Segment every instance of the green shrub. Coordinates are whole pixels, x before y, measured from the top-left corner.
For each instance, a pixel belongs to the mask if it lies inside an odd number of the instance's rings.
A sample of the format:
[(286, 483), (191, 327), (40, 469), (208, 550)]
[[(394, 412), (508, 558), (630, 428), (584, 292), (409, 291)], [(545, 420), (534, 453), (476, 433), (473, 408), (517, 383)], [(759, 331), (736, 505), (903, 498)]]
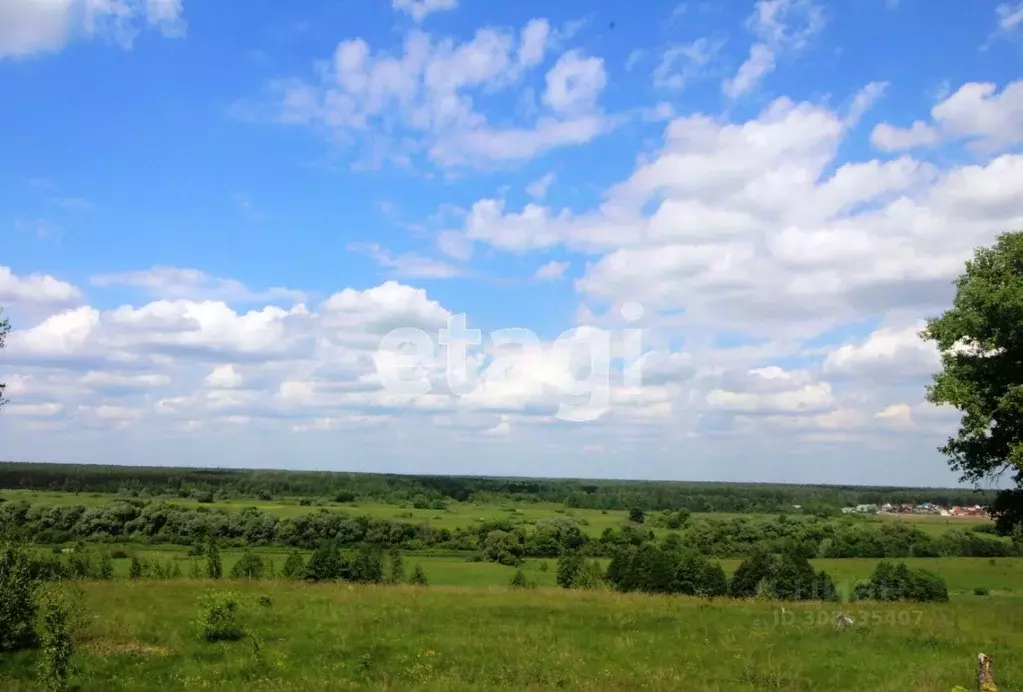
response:
[(219, 549), (214, 539), (211, 537), (207, 543), (206, 550), (207, 576), (211, 579), (218, 580), (222, 578), (223, 570)]
[(272, 607), (272, 600), (270, 597), (263, 595), (258, 596), (256, 600), (258, 605), (262, 607)]
[(288, 556), (282, 569), (281, 575), (287, 579), (298, 579), (302, 577), (305, 569), (305, 563), (301, 553), (297, 550), (293, 550)]
[(521, 569), (517, 569), (510, 583), (511, 587), (516, 588), (527, 588), (529, 584), (524, 573)]
[(775, 560), (772, 555), (761, 551), (757, 551), (744, 560), (738, 567), (733, 575), (730, 586), (730, 594), (736, 598), (750, 598), (765, 594), (763, 582), (771, 580), (775, 570)]
[(313, 581), (329, 581), (341, 578), (346, 566), (337, 546), (328, 542), (324, 542), (317, 549), (306, 564), (303, 575), (306, 580)]
[(605, 586), (603, 570), (600, 565), (596, 560), (586, 561), (584, 560), (576, 574), (572, 584), (572, 588), (590, 590), (603, 588)]
[(70, 689), (70, 679), (74, 671), (72, 660), (73, 650), (72, 634), (74, 627), (72, 610), (60, 595), (52, 591), (47, 591), (41, 599), (42, 609), (42, 625), (40, 669), (40, 679), (46, 689), (55, 692), (63, 692)]
[(245, 551), (243, 555), (235, 564), (232, 568), (230, 575), (232, 579), (262, 579), (266, 569), (264, 562), (258, 555), (254, 554), (249, 551)]
[(227, 591), (210, 591), (202, 598), (197, 623), (200, 630), (200, 637), (205, 641), (209, 642), (238, 640), (244, 636), (244, 632), (238, 620), (240, 600), (237, 594)]
[(142, 565), (136, 554), (132, 554), (129, 570), (129, 578), (133, 580), (141, 579), (143, 570)]
[(568, 553), (561, 556), (557, 562), (557, 567), (556, 580), (558, 585), (566, 589), (572, 588), (580, 570), (583, 564), (583, 558), (577, 553)]
[(396, 584), (404, 582), (405, 578), (405, 570), (403, 557), (400, 550), (395, 549), (390, 552), (389, 564), (390, 568), (389, 579), (390, 583)]
[(0, 544), (0, 652), (14, 651), (34, 646), (38, 642), (34, 625), (38, 608), (35, 600), (38, 582), (32, 575), (32, 561), (26, 548), (18, 542), (7, 541)]
[(428, 586), (428, 579), (420, 564), (416, 564), (412, 574), (409, 579), (409, 583), (415, 585), (424, 586)]
[(986, 587), (977, 587), (973, 589), (974, 595), (981, 596), (988, 596), (990, 592)]
[(878, 564), (869, 580), (856, 586), (853, 593), (853, 600), (895, 601), (948, 602), (948, 591), (945, 582), (938, 576), (926, 570), (913, 570), (904, 563), (896, 565), (883, 560)]

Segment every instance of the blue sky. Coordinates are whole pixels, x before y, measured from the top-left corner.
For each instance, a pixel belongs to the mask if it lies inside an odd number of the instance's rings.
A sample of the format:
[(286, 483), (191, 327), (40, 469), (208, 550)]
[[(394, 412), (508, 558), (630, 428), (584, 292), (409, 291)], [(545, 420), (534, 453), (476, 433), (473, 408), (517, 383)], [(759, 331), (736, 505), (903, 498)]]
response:
[[(13, 0), (0, 9), (0, 230), (0, 302), (14, 326), (0, 369), (11, 403), (0, 417), (0, 457), (78, 461), (697, 479), (946, 484), (955, 480), (934, 448), (955, 429), (956, 415), (922, 401), (938, 356), (915, 336), (923, 319), (949, 304), (951, 280), (973, 248), (1023, 224), (1023, 74), (1023, 3), (901, 0), (617, 3), (485, 3), (474, 0), (393, 0), (229, 5), (183, 0)], [(532, 329), (545, 350), (513, 359), (513, 382), (499, 380), (491, 345), (472, 349), (469, 391), (451, 392), (441, 357), (426, 368), (433, 387), (427, 395), (397, 395), (382, 385), (378, 344), (392, 327), (417, 327), (432, 335), (461, 312), (486, 333), (509, 327)], [(592, 421), (567, 423), (553, 416), (569, 381), (549, 345), (577, 325), (617, 342), (623, 328), (642, 328), (641, 350), (613, 353), (607, 406)], [(622, 321), (620, 308), (642, 305), (640, 323)]]

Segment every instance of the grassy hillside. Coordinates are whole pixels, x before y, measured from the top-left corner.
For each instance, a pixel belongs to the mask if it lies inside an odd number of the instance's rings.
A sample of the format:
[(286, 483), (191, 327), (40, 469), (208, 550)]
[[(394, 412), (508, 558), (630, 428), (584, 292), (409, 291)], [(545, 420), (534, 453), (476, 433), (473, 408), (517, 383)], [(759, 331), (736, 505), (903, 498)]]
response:
[[(77, 655), (83, 691), (216, 689), (277, 690), (409, 689), (426, 690), (535, 689), (622, 690), (949, 690), (956, 684), (972, 689), (976, 653), (983, 651), (995, 659), (1003, 690), (1020, 689), (1011, 682), (1023, 680), (1023, 606), (1000, 599), (939, 605), (856, 605), (847, 610), (857, 622), (850, 631), (838, 631), (833, 624), (835, 605), (787, 605), (783, 615), (778, 604), (713, 602), (697, 599), (539, 589), (516, 591), (503, 588), (310, 586), (286, 583), (223, 583), (241, 596), (243, 626), (255, 639), (210, 644), (199, 641), (195, 619), (199, 600), (210, 582), (85, 583), (85, 599), (94, 616)], [(0, 688), (13, 692), (34, 691), (34, 652), (11, 656), (0, 665)], [(272, 598), (270, 607), (256, 604), (260, 594)]]

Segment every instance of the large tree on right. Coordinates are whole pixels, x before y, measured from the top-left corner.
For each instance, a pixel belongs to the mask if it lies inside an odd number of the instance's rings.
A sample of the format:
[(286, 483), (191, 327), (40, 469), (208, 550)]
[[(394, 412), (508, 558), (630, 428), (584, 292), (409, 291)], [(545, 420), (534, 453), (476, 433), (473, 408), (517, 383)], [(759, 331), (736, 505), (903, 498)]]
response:
[(1007, 534), (1023, 524), (1023, 230), (1001, 235), (993, 246), (978, 248), (955, 283), (956, 293), (953, 306), (939, 317), (930, 320), (920, 336), (935, 342), (941, 354), (942, 367), (927, 390), (927, 400), (936, 405), (951, 405), (962, 412), (959, 430), (941, 449), (952, 468), (961, 472), (961, 480), (974, 482), (998, 477), (1011, 479), (1016, 487), (1000, 492), (992, 509), (1000, 532)]
[[(10, 324), (8, 320), (4, 318), (2, 306), (0, 309), (0, 351), (2, 351), (6, 344), (5, 343), (6, 337), (10, 329)], [(0, 408), (7, 402), (4, 397), (5, 385), (4, 383), (0, 382)]]

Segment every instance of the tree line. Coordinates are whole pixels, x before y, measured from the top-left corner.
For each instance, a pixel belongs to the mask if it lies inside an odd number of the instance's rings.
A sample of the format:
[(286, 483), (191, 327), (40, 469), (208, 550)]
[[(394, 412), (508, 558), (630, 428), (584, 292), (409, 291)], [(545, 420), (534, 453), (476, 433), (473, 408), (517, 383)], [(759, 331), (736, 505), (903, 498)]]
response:
[(502, 478), (444, 476), (421, 476), (338, 472), (115, 466), (0, 462), (0, 488), (75, 492), (110, 493), (150, 497), (184, 497), (216, 499), (306, 497), (348, 502), (356, 500), (395, 503), (421, 503), (424, 507), (452, 501), (493, 502), (509, 501), (562, 503), (571, 508), (626, 510), (634, 507), (649, 511), (686, 509), (692, 512), (768, 512), (793, 511), (793, 504), (811, 512), (853, 505), (890, 502), (899, 504), (929, 502), (945, 505), (990, 505), (996, 494), (991, 490), (761, 484)]
[[(745, 557), (759, 549), (775, 552), (792, 548), (809, 557), (868, 557), (873, 558), (959, 556), (990, 557), (1023, 555), (1023, 537), (999, 537), (978, 529), (954, 529), (934, 536), (906, 523), (868, 521), (852, 517), (823, 522), (811, 517), (778, 517), (772, 520), (687, 518), (680, 524), (676, 512), (606, 528), (597, 538), (585, 534), (583, 522), (565, 514), (521, 524), (509, 519), (481, 522), (474, 526), (456, 529), (325, 509), (286, 519), (256, 508), (234, 511), (205, 507), (191, 508), (160, 501), (117, 499), (98, 507), (48, 505), (21, 501), (0, 504), (0, 525), (12, 527), (35, 544), (65, 544), (76, 540), (191, 545), (211, 538), (230, 546), (279, 546), (314, 549), (327, 540), (346, 547), (367, 545), (411, 551), (427, 550), (476, 554), (479, 559), (513, 566), (528, 557), (554, 558), (573, 551), (594, 557), (610, 557), (620, 548), (656, 543), (689, 549), (712, 557)], [(659, 539), (648, 526), (657, 522), (677, 527)]]

